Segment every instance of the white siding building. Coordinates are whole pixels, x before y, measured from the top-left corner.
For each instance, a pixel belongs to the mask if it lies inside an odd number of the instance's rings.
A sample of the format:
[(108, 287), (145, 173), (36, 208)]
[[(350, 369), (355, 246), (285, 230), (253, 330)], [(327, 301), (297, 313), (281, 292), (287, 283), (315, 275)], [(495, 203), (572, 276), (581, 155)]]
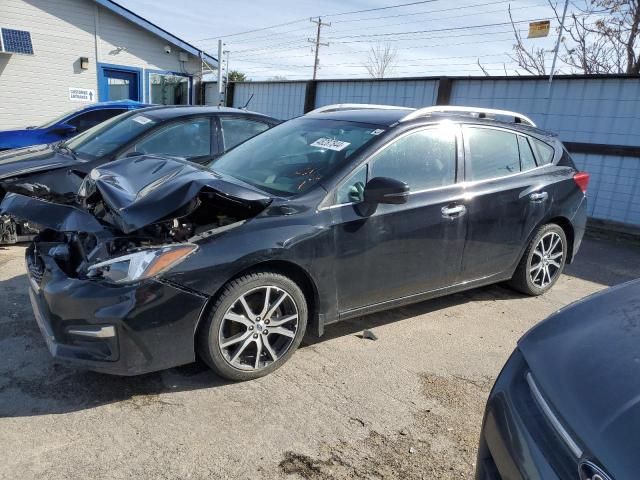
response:
[[(202, 72), (217, 67), (216, 59), (110, 0), (0, 0), (0, 107), (0, 130), (41, 124), (69, 110), (80, 107), (85, 102), (130, 99), (150, 103), (173, 104), (197, 104), (200, 97), (199, 91)], [(33, 53), (25, 45), (30, 38)]]

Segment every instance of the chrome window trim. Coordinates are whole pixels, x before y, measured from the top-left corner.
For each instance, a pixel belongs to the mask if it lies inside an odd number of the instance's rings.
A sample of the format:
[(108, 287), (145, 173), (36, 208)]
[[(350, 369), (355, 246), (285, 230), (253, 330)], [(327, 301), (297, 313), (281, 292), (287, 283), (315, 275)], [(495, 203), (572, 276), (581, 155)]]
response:
[(529, 386), (534, 399), (541, 410), (556, 432), (561, 438), (576, 458), (581, 458), (583, 453), (582, 449), (578, 446), (555, 415), (541, 393), (530, 372), (526, 373), (526, 380)]

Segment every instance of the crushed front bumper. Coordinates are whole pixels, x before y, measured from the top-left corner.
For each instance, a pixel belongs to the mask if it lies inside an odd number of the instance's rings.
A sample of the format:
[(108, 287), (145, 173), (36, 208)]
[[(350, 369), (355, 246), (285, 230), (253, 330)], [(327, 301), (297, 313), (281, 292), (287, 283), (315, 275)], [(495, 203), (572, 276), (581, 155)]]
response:
[(47, 251), (40, 251), (36, 242), (26, 250), (26, 262), (30, 288), (29, 294), (36, 319), (52, 355), (58, 361), (101, 372), (120, 375), (136, 375), (189, 363), (195, 361), (194, 338), (196, 326), (207, 300), (206, 296), (156, 280), (146, 280), (135, 284), (115, 285), (98, 280), (70, 278)]

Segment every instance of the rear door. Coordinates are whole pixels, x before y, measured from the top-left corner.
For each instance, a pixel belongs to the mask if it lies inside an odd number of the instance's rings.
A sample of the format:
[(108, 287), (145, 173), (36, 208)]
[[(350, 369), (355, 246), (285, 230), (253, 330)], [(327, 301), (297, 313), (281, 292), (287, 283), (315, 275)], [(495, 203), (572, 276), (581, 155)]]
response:
[[(390, 142), (338, 185), (332, 211), (335, 245), (335, 276), (339, 310), (343, 312), (448, 286), (454, 282), (458, 276), (465, 234), (465, 220), (462, 208), (463, 188), (457, 181), (458, 148), (460, 144), (459, 128), (423, 128), (409, 132)], [(409, 184), (410, 193), (407, 203), (399, 205), (378, 205), (373, 215), (363, 216), (358, 208), (367, 179), (386, 176)]]
[(98, 124), (127, 111), (126, 109), (114, 108), (107, 109), (99, 109), (86, 112), (77, 115), (66, 122), (76, 128), (75, 134), (81, 133)]
[(511, 269), (517, 261), (530, 235), (549, 210), (552, 197), (548, 191), (550, 167), (537, 167), (528, 138), (512, 130), (486, 126), (466, 125), (463, 129), (465, 157), (465, 203), (467, 210), (467, 235), (462, 264), (462, 280), (467, 281), (498, 275)]

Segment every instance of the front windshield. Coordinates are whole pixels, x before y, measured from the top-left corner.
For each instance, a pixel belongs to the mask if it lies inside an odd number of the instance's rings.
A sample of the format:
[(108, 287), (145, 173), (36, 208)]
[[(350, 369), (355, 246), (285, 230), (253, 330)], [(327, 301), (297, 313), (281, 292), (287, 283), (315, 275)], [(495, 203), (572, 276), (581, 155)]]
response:
[(81, 134), (66, 142), (66, 146), (71, 149), (74, 153), (82, 158), (93, 160), (110, 154), (119, 148), (153, 127), (158, 121), (144, 114), (144, 110), (135, 112), (128, 112), (121, 114), (95, 126)]
[(48, 128), (54, 126), (54, 125), (59, 123), (66, 118), (76, 113), (85, 108), (87, 107), (83, 105), (83, 106), (80, 107), (70, 111), (68, 111), (63, 114), (44, 124), (36, 128)]
[(305, 192), (345, 163), (354, 152), (373, 139), (382, 131), (376, 126), (344, 121), (303, 117), (281, 124), (241, 144), (209, 164), (210, 169), (231, 176), (275, 194), (289, 196)]

